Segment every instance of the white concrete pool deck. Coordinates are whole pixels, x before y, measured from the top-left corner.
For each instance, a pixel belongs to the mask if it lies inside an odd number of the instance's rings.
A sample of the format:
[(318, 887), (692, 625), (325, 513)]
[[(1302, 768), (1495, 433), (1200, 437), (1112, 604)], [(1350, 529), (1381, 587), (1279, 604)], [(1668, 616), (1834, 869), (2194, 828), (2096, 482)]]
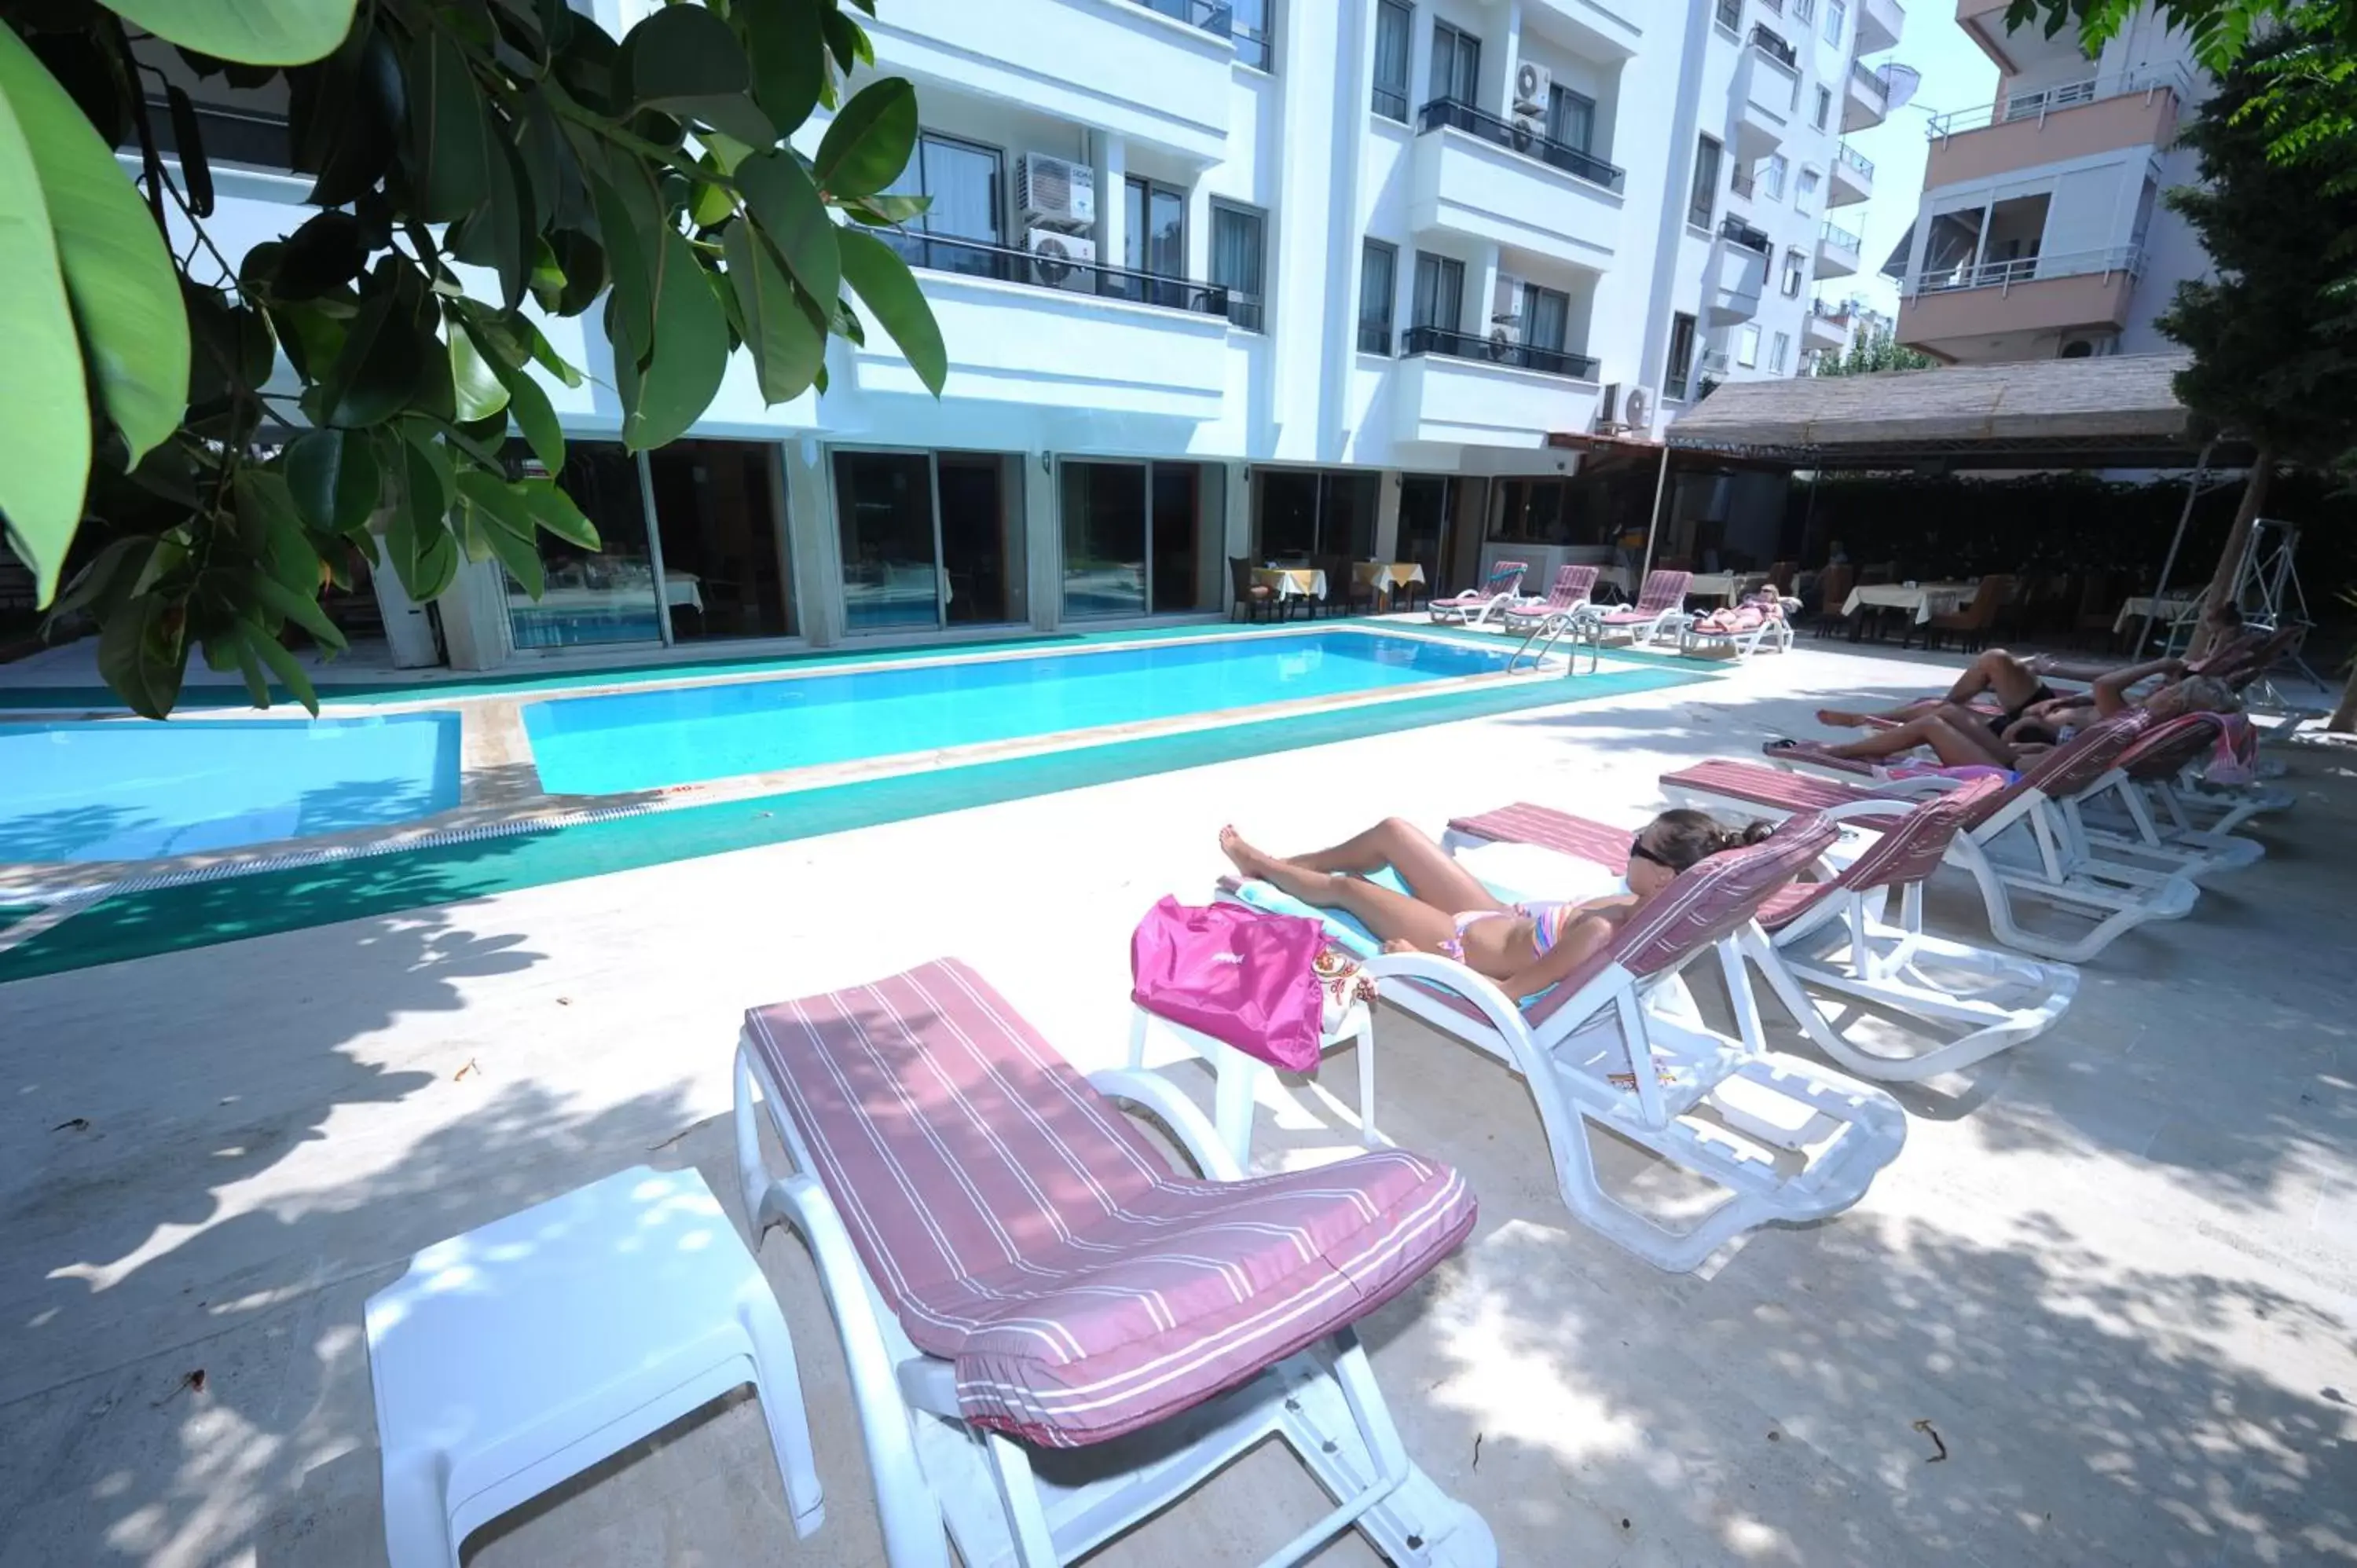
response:
[[(0, 1563), (363, 1568), (383, 1558), (361, 1304), (423, 1245), (627, 1165), (695, 1164), (726, 1195), (729, 1053), (742, 1008), (955, 954), (978, 964), (1083, 1069), (1116, 1063), (1125, 1043), (1126, 940), (1138, 913), (1165, 891), (1200, 900), (1222, 867), (1211, 839), (1231, 820), (1274, 848), (1308, 847), (1391, 813), (1424, 823), (1524, 798), (1635, 822), (1658, 803), (1662, 770), (1811, 726), (1808, 711), (1938, 684), (1932, 664), (1810, 641), (1711, 683), (1379, 736), (0, 986)], [(2349, 964), (2357, 762), (2296, 754), (2297, 810), (2259, 828), (2270, 858), (2207, 891), (2190, 919), (2144, 929), (2088, 966), (2073, 1012), (2047, 1037), (1915, 1092), (1909, 1146), (1855, 1210), (1813, 1229), (1760, 1231), (1700, 1276), (1663, 1276), (1574, 1224), (1557, 1198), (1530, 1103), (1515, 1079), (1393, 1012), (1379, 1022), (1382, 1124), (1395, 1140), (1458, 1163), (1482, 1199), (1481, 1223), (1460, 1254), (1363, 1328), (1407, 1446), (1440, 1484), (1486, 1514), (1509, 1564), (2357, 1563), (2357, 1036)], [(794, 1541), (754, 1412), (730, 1405), (482, 1541), (471, 1562), (501, 1564), (878, 1563), (880, 1543), (832, 1328), (800, 1246), (773, 1233), (761, 1255), (796, 1332), (829, 1509), (819, 1537)], [(1097, 1562), (1254, 1563), (1309, 1516), (1310, 1487), (1283, 1457), (1264, 1452)], [(1316, 1087), (1262, 1108), (1256, 1158), (1315, 1161), (1351, 1145), (1352, 1063), (1335, 1058)], [(1981, 936), (1978, 906), (1939, 883), (1934, 920)], [(1353, 1537), (1318, 1561), (1372, 1561)], [(1188, 1066), (1173, 1075), (1207, 1102), (1208, 1078)]]

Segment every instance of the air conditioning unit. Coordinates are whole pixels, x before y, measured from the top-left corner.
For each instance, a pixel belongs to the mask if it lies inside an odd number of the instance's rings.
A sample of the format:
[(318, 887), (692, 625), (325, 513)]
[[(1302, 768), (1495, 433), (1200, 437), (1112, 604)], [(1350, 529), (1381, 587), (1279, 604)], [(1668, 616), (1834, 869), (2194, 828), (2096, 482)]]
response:
[(1551, 70), (1545, 66), (1526, 59), (1518, 61), (1514, 74), (1513, 104), (1518, 114), (1544, 115), (1548, 110), (1552, 78)]
[(1027, 232), (1026, 250), (1029, 252), (1036, 279), (1042, 286), (1094, 292), (1096, 278), (1091, 268), (1095, 260), (1095, 245), (1092, 238), (1048, 229), (1033, 228)]
[(1619, 423), (1629, 429), (1641, 433), (1650, 430), (1657, 395), (1652, 388), (1631, 385), (1623, 390), (1619, 400)]
[(1523, 284), (1519, 277), (1501, 271), (1496, 274), (1490, 321), (1494, 328), (1518, 328), (1521, 323), (1521, 297)]
[(1017, 160), (1017, 199), (1026, 223), (1086, 226), (1095, 223), (1093, 169), (1088, 165), (1037, 153), (1026, 153)]
[(2060, 344), (2056, 357), (2067, 359), (2103, 357), (2117, 352), (2117, 338), (2110, 335), (2089, 335), (2066, 338)]

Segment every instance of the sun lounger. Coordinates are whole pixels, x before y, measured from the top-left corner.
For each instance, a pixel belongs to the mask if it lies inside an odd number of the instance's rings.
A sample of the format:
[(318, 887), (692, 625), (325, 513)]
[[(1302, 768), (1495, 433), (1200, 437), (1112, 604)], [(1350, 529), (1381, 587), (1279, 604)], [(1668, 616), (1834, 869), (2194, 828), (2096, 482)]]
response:
[(2112, 773), (2064, 807), (2078, 819), (2090, 843), (2105, 853), (2178, 870), (2198, 881), (2214, 873), (2244, 868), (2264, 857), (2265, 848), (2258, 841), (2191, 826), (2181, 805), (2169, 809), (2178, 779), (2212, 759), (2231, 724), (2248, 724), (2239, 716), (2200, 712), (2157, 723), (2121, 754)]
[[(1788, 1013), (1820, 1048), (1846, 1069), (1883, 1081), (1914, 1081), (1963, 1069), (2045, 1032), (2066, 1012), (2077, 991), (2078, 972), (2068, 965), (2040, 963), (1928, 934), (1922, 927), (1922, 883), (1980, 801), (2003, 787), (1989, 778), (1908, 809), (1831, 879), (1793, 883), (1770, 897), (1759, 911), (1758, 929), (1738, 938)], [(1533, 805), (1522, 804), (1449, 823), (1449, 843), (1521, 843), (1587, 860), (1625, 875), (1631, 832)], [(1908, 1032), (1935, 1042), (1924, 1049), (1889, 1051), (1869, 1041), (1857, 1025), (1808, 994), (1825, 991), (1905, 1016), (1918, 1026)], [(1835, 809), (1828, 818), (1889, 811), (1878, 802)], [(1900, 903), (1895, 921), (1889, 907), (1893, 893)]]
[(1520, 587), (1529, 569), (1526, 563), (1501, 560), (1496, 564), (1480, 588), (1426, 601), (1432, 622), (1479, 625), (1495, 618), (1518, 601)]
[[(941, 961), (886, 981), (749, 1011), (737, 1056), (735, 1120), (740, 1179), (754, 1234), (785, 1222), (809, 1245), (838, 1327), (893, 1568), (948, 1563), (943, 1527), (969, 1568), (1065, 1563), (1142, 1522), (1270, 1435), (1284, 1439), (1337, 1504), (1269, 1561), (1294, 1563), (1353, 1525), (1397, 1564), (1494, 1565), (1496, 1547), (1480, 1517), (1447, 1497), (1408, 1459), (1351, 1325), (1404, 1291), (1462, 1240), (1476, 1219), (1473, 1197), (1452, 1169), (1397, 1150), (1377, 1152), (1308, 1170), (1244, 1180), (1203, 1114), (1166, 1078), (1125, 1069), (1080, 1076), (966, 966)], [(1173, 1133), (1207, 1179), (1178, 1174), (1113, 1102), (1141, 1104)], [(774, 1170), (761, 1135), (766, 1120), (792, 1165)]]
[(1636, 643), (1672, 639), (1687, 620), (1684, 603), (1692, 573), (1667, 569), (1650, 572), (1641, 585), (1637, 604), (1628, 608), (1609, 612), (1599, 620), (1606, 635), (1624, 635)]
[[(1853, 1206), (1904, 1143), (1905, 1113), (1885, 1092), (1807, 1063), (1760, 1050), (1756, 1010), (1736, 937), (1795, 875), (1815, 862), (1838, 835), (1831, 822), (1792, 822), (1761, 844), (1709, 857), (1623, 924), (1614, 941), (1581, 972), (1536, 997), (1509, 999), (1496, 983), (1461, 964), (1430, 954), (1375, 954), (1366, 963), (1390, 1002), (1512, 1068), (1527, 1080), (1551, 1149), (1560, 1192), (1572, 1213), (1609, 1240), (1665, 1271), (1691, 1271), (1736, 1236), (1766, 1223), (1817, 1220)], [(1602, 1128), (1727, 1189), (1729, 1197), (1693, 1227), (1676, 1231), (1608, 1195), (1598, 1178), (1591, 1144)], [(1716, 953), (1739, 1015), (1736, 1037), (1647, 1004), (1689, 963)], [(1237, 896), (1262, 908), (1319, 917), (1265, 884), (1243, 883)], [(1329, 922), (1340, 939), (1352, 928)]]
[(1784, 652), (1792, 647), (1792, 632), (1781, 601), (1770, 597), (1765, 604), (1749, 601), (1732, 609), (1695, 616), (1680, 625), (1680, 651), (1684, 654), (1709, 648), (1731, 649), (1738, 660), (1747, 659), (1764, 646)]
[[(2199, 891), (2191, 879), (2099, 855), (2062, 804), (2106, 779), (2120, 755), (2153, 721), (2139, 709), (2093, 724), (2070, 741), (2035, 757), (2016, 782), (1977, 800), (1945, 849), (1945, 864), (1967, 871), (1980, 890), (1993, 933), (2009, 948), (2074, 964), (2098, 954), (2120, 935), (2151, 920), (2180, 918), (2191, 910)], [(1814, 777), (1756, 764), (1715, 759), (1663, 777), (1662, 784), (1674, 800), (1698, 805), (1732, 805), (1763, 816), (1815, 813), (1864, 802), (1886, 802), (1895, 809), (1889, 816), (1872, 811), (1846, 819), (1853, 826), (1883, 832), (1898, 824), (1897, 810), (1956, 787), (1955, 780), (1936, 776), (1877, 781), (1869, 775), (1851, 780)], [(2074, 936), (2028, 928), (2021, 923), (2022, 906), (2035, 906), (2079, 929)], [(1792, 749), (1771, 754), (1780, 765), (1797, 755)]]
[(1509, 633), (1532, 633), (1552, 617), (1567, 616), (1588, 602), (1599, 573), (1598, 566), (1573, 564), (1559, 567), (1548, 594), (1543, 598), (1523, 598), (1501, 611), (1500, 618)]

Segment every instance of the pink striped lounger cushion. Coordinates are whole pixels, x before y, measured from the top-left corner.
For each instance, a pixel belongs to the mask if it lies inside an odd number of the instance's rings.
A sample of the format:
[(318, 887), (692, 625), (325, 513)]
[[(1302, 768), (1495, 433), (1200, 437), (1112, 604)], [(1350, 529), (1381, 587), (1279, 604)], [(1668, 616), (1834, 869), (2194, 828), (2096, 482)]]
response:
[(1074, 1446), (1115, 1438), (1203, 1401), (1379, 1307), (1457, 1247), (1475, 1222), (1476, 1199), (1455, 1170), (1403, 1151), (1379, 1151), (1310, 1170), (1220, 1183), (1183, 1176), (970, 968), (945, 960), (878, 983), (749, 1011), (747, 1037), (766, 1064), (872, 1279), (915, 1346), (954, 1365), (959, 1406), (968, 1421), (1049, 1446)]
[[(1451, 821), (1451, 830), (1492, 842), (1531, 844), (1594, 864), (1625, 876), (1635, 830), (1581, 818), (1544, 806), (1519, 803), (1479, 815)], [(1770, 930), (1780, 929), (1831, 890), (1830, 883), (1792, 881), (1777, 887), (1760, 905), (1757, 918)]]

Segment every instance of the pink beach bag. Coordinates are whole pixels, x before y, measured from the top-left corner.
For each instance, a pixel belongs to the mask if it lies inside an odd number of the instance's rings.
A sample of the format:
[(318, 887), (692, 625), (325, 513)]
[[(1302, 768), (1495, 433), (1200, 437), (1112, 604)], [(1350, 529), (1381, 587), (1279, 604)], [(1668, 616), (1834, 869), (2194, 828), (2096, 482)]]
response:
[(1270, 915), (1234, 905), (1188, 908), (1167, 895), (1145, 916), (1133, 935), (1133, 1001), (1168, 1021), (1198, 1031), (1288, 1071), (1313, 1069), (1319, 1057), (1323, 987), (1314, 967), (1325, 940), (1318, 923), (1303, 918)]

